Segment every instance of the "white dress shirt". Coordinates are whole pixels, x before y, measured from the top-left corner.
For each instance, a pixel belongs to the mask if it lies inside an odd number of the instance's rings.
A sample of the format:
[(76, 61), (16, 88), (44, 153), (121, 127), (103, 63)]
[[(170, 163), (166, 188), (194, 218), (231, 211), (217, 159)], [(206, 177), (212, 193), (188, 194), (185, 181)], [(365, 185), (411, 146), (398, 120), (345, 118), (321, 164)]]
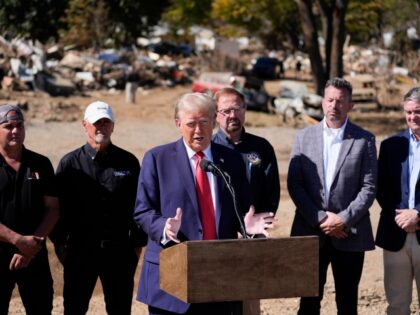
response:
[(410, 134), (409, 157), (409, 208), (411, 209), (415, 208), (415, 190), (417, 182), (419, 177), (420, 167), (420, 141), (417, 140), (414, 135), (410, 128)]
[[(217, 192), (217, 184), (216, 177), (211, 173), (207, 171), (207, 174), (211, 191), (214, 209), (216, 213), (221, 209), (216, 209), (218, 203), (216, 202), (218, 197)], [(191, 149), (184, 141), (184, 145), (186, 149), (194, 179), (196, 182), (196, 175), (195, 177), (197, 159), (196, 152)], [(209, 161), (213, 162), (213, 159), (211, 151), (211, 147), (210, 145), (203, 151), (202, 151), (204, 155), (203, 159), (209, 160)], [(166, 227), (164, 229), (161, 241), (161, 245), (166, 245), (169, 241), (166, 236)], [(217, 226), (217, 220), (215, 225)], [(217, 227), (216, 231), (217, 233)]]
[[(207, 174), (211, 191), (212, 195), (213, 205), (216, 212), (217, 214), (216, 207), (217, 203), (216, 202), (217, 195), (216, 190), (217, 185), (216, 178), (211, 172), (207, 172)], [(184, 143), (190, 163), (191, 169), (192, 169), (192, 173), (194, 176), (194, 181), (196, 181), (195, 171), (196, 167), (197, 159), (196, 152), (194, 152), (184, 141)], [(209, 145), (206, 149), (202, 151), (204, 155), (203, 159), (209, 160), (209, 161), (213, 162), (213, 159), (211, 151), (211, 145)]]
[(328, 127), (324, 118), (323, 122), (323, 139), (324, 147), (323, 145), (324, 179), (324, 192), (327, 204), (329, 199), (330, 191), (337, 162), (339, 154), (343, 141), (343, 136), (345, 128), (347, 124), (347, 119), (341, 127), (336, 129)]

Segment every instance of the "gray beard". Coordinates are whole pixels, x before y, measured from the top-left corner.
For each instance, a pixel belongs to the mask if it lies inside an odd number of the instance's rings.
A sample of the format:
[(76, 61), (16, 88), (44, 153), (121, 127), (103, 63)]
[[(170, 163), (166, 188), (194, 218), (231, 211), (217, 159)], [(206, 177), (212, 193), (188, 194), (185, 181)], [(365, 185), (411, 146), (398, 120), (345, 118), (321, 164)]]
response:
[(96, 144), (103, 144), (105, 142), (106, 138), (103, 134), (99, 134), (95, 135), (95, 136), (94, 140)]

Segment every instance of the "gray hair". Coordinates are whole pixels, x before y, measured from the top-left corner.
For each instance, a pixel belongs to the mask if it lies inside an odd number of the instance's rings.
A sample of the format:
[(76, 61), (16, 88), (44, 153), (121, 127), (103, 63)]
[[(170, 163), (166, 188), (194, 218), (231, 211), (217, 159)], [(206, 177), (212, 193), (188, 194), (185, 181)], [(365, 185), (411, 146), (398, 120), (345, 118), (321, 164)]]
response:
[(179, 113), (181, 110), (190, 111), (204, 111), (208, 112), (210, 117), (214, 119), (216, 115), (216, 104), (214, 99), (210, 96), (206, 94), (200, 93), (186, 93), (180, 98), (175, 107), (175, 119), (179, 119)]
[(411, 88), (404, 96), (403, 99), (403, 103), (405, 103), (409, 101), (411, 101), (415, 102), (420, 103), (420, 87), (413, 87), (415, 88)]
[(329, 79), (326, 83), (325, 88), (325, 89), (329, 87), (330, 86), (334, 87), (338, 89), (343, 89), (347, 91), (350, 99), (351, 101), (352, 95), (352, 86), (350, 82), (342, 78), (337, 77)]

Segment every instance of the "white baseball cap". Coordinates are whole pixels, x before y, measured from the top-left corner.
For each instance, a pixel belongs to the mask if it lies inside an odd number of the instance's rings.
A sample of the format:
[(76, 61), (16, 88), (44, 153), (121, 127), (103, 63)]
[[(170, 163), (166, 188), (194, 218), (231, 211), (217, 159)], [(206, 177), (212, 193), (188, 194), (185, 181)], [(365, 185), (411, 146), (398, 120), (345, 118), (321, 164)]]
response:
[(84, 119), (88, 121), (89, 123), (93, 124), (99, 120), (103, 118), (106, 118), (114, 122), (114, 117), (112, 109), (107, 103), (100, 101), (96, 101), (88, 105), (88, 106), (85, 111)]

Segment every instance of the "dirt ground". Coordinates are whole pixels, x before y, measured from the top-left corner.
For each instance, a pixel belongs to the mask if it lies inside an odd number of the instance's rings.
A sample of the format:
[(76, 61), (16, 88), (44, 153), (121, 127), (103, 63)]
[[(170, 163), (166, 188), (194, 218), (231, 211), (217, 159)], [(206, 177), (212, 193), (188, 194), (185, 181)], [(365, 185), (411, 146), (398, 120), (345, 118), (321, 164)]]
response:
[[(85, 141), (80, 122), (84, 107), (91, 102), (98, 99), (108, 102), (113, 106), (116, 117), (116, 125), (113, 137), (114, 143), (134, 153), (141, 162), (145, 151), (157, 145), (173, 141), (180, 136), (173, 123), (173, 104), (182, 94), (190, 91), (190, 86), (179, 86), (175, 88), (157, 88), (150, 90), (137, 90), (137, 104), (125, 104), (123, 92), (94, 92), (87, 96), (52, 99), (45, 95), (11, 95), (11, 100), (27, 101), (29, 105), (27, 128), (26, 146), (49, 157), (55, 167), (62, 156), (71, 150), (82, 145)], [(247, 130), (268, 139), (275, 149), (279, 165), (282, 188), (280, 205), (277, 213), (278, 225), (272, 232), (272, 237), (288, 237), (295, 208), (288, 195), (285, 181), (286, 177), (290, 150), (297, 129), (284, 125), (280, 117), (259, 112), (247, 112)], [(364, 271), (360, 285), (359, 314), (384, 314), (386, 306), (383, 285), (382, 251), (379, 249), (366, 253)], [(364, 112), (356, 108), (351, 118), (376, 134), (378, 146), (383, 137), (405, 127), (400, 113), (393, 112), (389, 113)], [(299, 298), (262, 300), (261, 314), (267, 315), (282, 314), (296, 314)], [(62, 267), (50, 249), (50, 262), (55, 284), (54, 314), (62, 314)], [(322, 314), (335, 314), (334, 287), (331, 274), (329, 274), (322, 307)], [(89, 314), (106, 314), (100, 284), (98, 284), (90, 304)], [(16, 290), (10, 308), (10, 314), (25, 314)], [(134, 291), (132, 307), (133, 314), (140, 315), (147, 314), (147, 307), (136, 300)], [(371, 216), (375, 233), (379, 215), (379, 206), (375, 203), (371, 209)], [(267, 90), (274, 95), (278, 93), (279, 81), (267, 82)], [(137, 284), (141, 263), (139, 263), (136, 279)], [(418, 302), (416, 298), (414, 314), (418, 309)]]

